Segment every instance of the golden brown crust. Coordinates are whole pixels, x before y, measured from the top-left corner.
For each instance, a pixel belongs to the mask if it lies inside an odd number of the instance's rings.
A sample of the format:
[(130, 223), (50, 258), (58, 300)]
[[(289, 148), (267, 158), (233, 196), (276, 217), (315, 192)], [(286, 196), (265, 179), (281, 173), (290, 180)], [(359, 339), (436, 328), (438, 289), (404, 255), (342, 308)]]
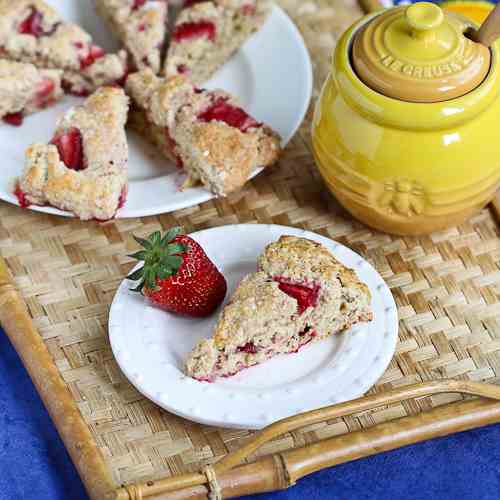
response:
[(135, 104), (135, 113), (142, 111), (144, 116), (135, 118), (134, 122), (150, 121), (151, 127), (143, 127), (143, 133), (156, 144), (160, 146), (162, 153), (170, 159), (175, 158), (181, 163), (188, 174), (191, 181), (200, 181), (209, 189), (217, 195), (225, 195), (242, 187), (254, 168), (268, 166), (277, 161), (281, 151), (279, 136), (266, 125), (259, 125), (247, 128), (244, 132), (220, 120), (214, 120), (206, 122), (199, 118), (201, 114), (216, 102), (223, 102), (230, 106), (239, 107), (237, 100), (229, 94), (221, 90), (206, 91), (197, 89), (183, 76), (176, 76), (165, 80), (155, 76), (150, 69), (130, 76), (127, 82), (126, 87)]

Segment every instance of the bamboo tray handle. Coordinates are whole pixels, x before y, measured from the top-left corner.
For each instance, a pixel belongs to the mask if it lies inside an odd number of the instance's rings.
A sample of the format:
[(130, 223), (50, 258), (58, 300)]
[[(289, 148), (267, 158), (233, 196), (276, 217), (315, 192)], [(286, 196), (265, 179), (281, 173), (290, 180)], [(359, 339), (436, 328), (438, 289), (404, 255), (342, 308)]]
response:
[[(493, 385), (468, 381), (452, 380), (439, 380), (410, 386), (364, 397), (290, 417), (269, 426), (258, 433), (252, 441), (237, 451), (228, 455), (213, 466), (213, 472), (217, 475), (224, 473), (238, 465), (267, 442), (281, 435), (301, 428), (328, 420), (351, 415), (360, 412), (372, 410), (378, 407), (398, 403), (410, 399), (446, 393), (458, 393), (500, 401), (500, 387)], [(124, 500), (137, 497), (135, 492), (140, 490), (140, 498), (145, 498), (190, 487), (203, 485), (208, 483), (206, 473), (192, 473), (177, 476), (157, 481), (133, 486), (133, 496), (130, 489), (124, 488), (117, 491), (117, 500)]]

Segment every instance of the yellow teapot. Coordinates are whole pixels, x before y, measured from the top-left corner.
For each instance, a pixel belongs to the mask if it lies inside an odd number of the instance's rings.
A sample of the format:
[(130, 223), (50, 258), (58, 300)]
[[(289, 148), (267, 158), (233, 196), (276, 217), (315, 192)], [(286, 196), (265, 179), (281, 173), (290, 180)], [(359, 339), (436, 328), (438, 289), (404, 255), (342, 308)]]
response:
[(428, 2), (420, 2), (407, 7), (398, 7), (370, 14), (351, 27), (339, 40), (334, 54), (332, 71), (325, 84), (316, 106), (312, 129), (312, 142), (317, 165), (327, 185), (343, 206), (357, 218), (370, 226), (386, 232), (404, 235), (424, 234), (461, 223), (490, 202), (500, 184), (500, 48), (496, 42), (487, 47), (483, 41), (496, 30), (483, 29), (482, 44), (472, 40), (480, 38), (472, 22)]

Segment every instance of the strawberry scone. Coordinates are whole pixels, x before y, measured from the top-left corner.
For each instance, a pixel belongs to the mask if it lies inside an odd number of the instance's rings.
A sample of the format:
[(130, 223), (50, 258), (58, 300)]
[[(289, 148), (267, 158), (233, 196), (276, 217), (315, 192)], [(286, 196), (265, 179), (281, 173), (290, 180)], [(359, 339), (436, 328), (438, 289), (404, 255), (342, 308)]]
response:
[(206, 90), (197, 88), (184, 77), (179, 76), (164, 80), (154, 75), (150, 69), (129, 76), (125, 87), (133, 102), (130, 120), (131, 126), (157, 145), (164, 156), (174, 161), (188, 173), (188, 179), (183, 187), (193, 186), (200, 182), (208, 189), (217, 195), (225, 195), (242, 187), (256, 167), (266, 167), (276, 162), (280, 154), (280, 137), (270, 127), (258, 122), (244, 111), (233, 96), (221, 90)]
[(76, 24), (63, 21), (54, 9), (41, 0), (0, 0), (0, 56), (12, 60), (31, 63), (40, 68), (56, 68), (64, 71), (62, 81), (63, 87), (67, 92), (77, 95), (88, 95), (100, 86), (123, 82), (128, 72), (126, 60), (127, 56), (125, 51), (115, 54), (106, 54), (103, 49), (93, 43), (91, 36)]
[(269, 6), (267, 0), (216, 0), (201, 2), (188, 1), (187, 6), (180, 12), (173, 29), (164, 69), (164, 73), (167, 77), (182, 74), (187, 76), (196, 84), (201, 84), (210, 78), (252, 34), (262, 26), (269, 12)]
[(61, 98), (63, 94), (61, 87), (61, 78), (62, 72), (57, 70), (40, 70), (31, 64), (0, 59), (0, 119), (11, 125), (20, 126), (25, 116), (38, 110), (46, 108)]
[(113, 218), (120, 207), (124, 204), (127, 191), (127, 174), (128, 152), (125, 130), (128, 108), (128, 99), (122, 88), (102, 87), (89, 97), (82, 105), (70, 109), (60, 120), (53, 138), (49, 144), (35, 144), (29, 147), (26, 153), (25, 168), (15, 191), (21, 206), (38, 205), (49, 205), (72, 212), (83, 220), (94, 219), (103, 221)]
[(259, 259), (257, 272), (245, 277), (224, 309), (215, 329), (213, 338), (201, 341), (189, 356), (186, 365), (186, 374), (201, 381), (212, 381), (218, 377), (227, 377), (235, 374), (243, 369), (260, 363), (279, 354), (296, 352), (306, 344), (324, 339), (331, 335), (347, 330), (357, 323), (371, 320), (373, 316), (370, 305), (371, 297), (367, 286), (359, 280), (355, 272), (339, 263), (324, 246), (313, 241), (293, 236), (283, 236), (276, 242), (269, 245)]
[(97, 12), (108, 24), (110, 28), (122, 43), (132, 59), (133, 68), (140, 70), (149, 67), (156, 73), (160, 72), (162, 59), (164, 52), (167, 35), (168, 0), (95, 0)]

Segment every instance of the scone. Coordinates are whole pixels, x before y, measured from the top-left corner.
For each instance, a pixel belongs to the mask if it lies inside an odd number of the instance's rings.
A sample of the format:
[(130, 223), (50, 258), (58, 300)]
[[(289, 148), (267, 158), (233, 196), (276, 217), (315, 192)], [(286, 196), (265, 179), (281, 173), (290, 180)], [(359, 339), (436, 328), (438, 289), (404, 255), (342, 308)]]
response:
[(61, 87), (61, 78), (62, 72), (57, 70), (40, 70), (31, 64), (0, 59), (0, 119), (9, 124), (17, 126), (21, 125), (25, 116), (38, 110), (43, 109), (59, 100), (63, 94)]
[(122, 43), (131, 57), (133, 68), (137, 70), (151, 68), (157, 75), (160, 71), (167, 35), (168, 0), (95, 0), (97, 11), (106, 22), (117, 37)]
[(22, 206), (37, 205), (49, 205), (72, 212), (82, 219), (108, 220), (114, 217), (118, 209), (124, 204), (127, 190), (127, 172), (128, 150), (125, 131), (128, 107), (128, 98), (122, 88), (102, 87), (93, 94), (80, 106), (70, 109), (60, 120), (53, 138), (49, 144), (35, 144), (29, 147), (26, 153), (25, 168), (15, 193)]
[(276, 242), (269, 245), (259, 259), (257, 272), (245, 277), (224, 309), (215, 329), (213, 338), (201, 341), (190, 354), (186, 364), (186, 374), (201, 381), (212, 381), (218, 377), (227, 377), (235, 374), (245, 368), (255, 365), (279, 354), (296, 352), (306, 344), (324, 339), (328, 336), (350, 329), (355, 323), (372, 320), (370, 292), (365, 284), (360, 282), (355, 272), (339, 263), (324, 246), (312, 241), (294, 236), (283, 236)]
[(129, 76), (125, 87), (133, 102), (130, 120), (130, 125), (156, 144), (164, 156), (174, 161), (188, 173), (188, 180), (184, 187), (192, 186), (199, 182), (217, 195), (225, 195), (242, 187), (255, 167), (267, 167), (277, 161), (280, 153), (280, 137), (269, 127), (256, 121), (243, 110), (233, 96), (221, 90), (208, 91), (194, 87), (185, 77), (179, 76), (164, 80), (155, 76), (150, 69)]
[(106, 54), (103, 49), (94, 44), (91, 36), (78, 25), (63, 21), (54, 9), (41, 0), (0, 0), (0, 56), (12, 60), (31, 63), (40, 68), (56, 68), (64, 71), (62, 80), (63, 88), (68, 92), (78, 95), (87, 96), (100, 86), (120, 83), (125, 79), (128, 72), (126, 61), (127, 56), (125, 51), (115, 54)]
[(262, 26), (269, 12), (269, 6), (267, 0), (215, 0), (211, 1), (199, 2), (188, 1), (186, 7), (180, 12), (173, 29), (165, 63), (164, 74), (168, 77), (181, 74), (187, 76), (196, 84), (201, 84), (210, 78), (240, 47), (248, 38), (252, 34)]

